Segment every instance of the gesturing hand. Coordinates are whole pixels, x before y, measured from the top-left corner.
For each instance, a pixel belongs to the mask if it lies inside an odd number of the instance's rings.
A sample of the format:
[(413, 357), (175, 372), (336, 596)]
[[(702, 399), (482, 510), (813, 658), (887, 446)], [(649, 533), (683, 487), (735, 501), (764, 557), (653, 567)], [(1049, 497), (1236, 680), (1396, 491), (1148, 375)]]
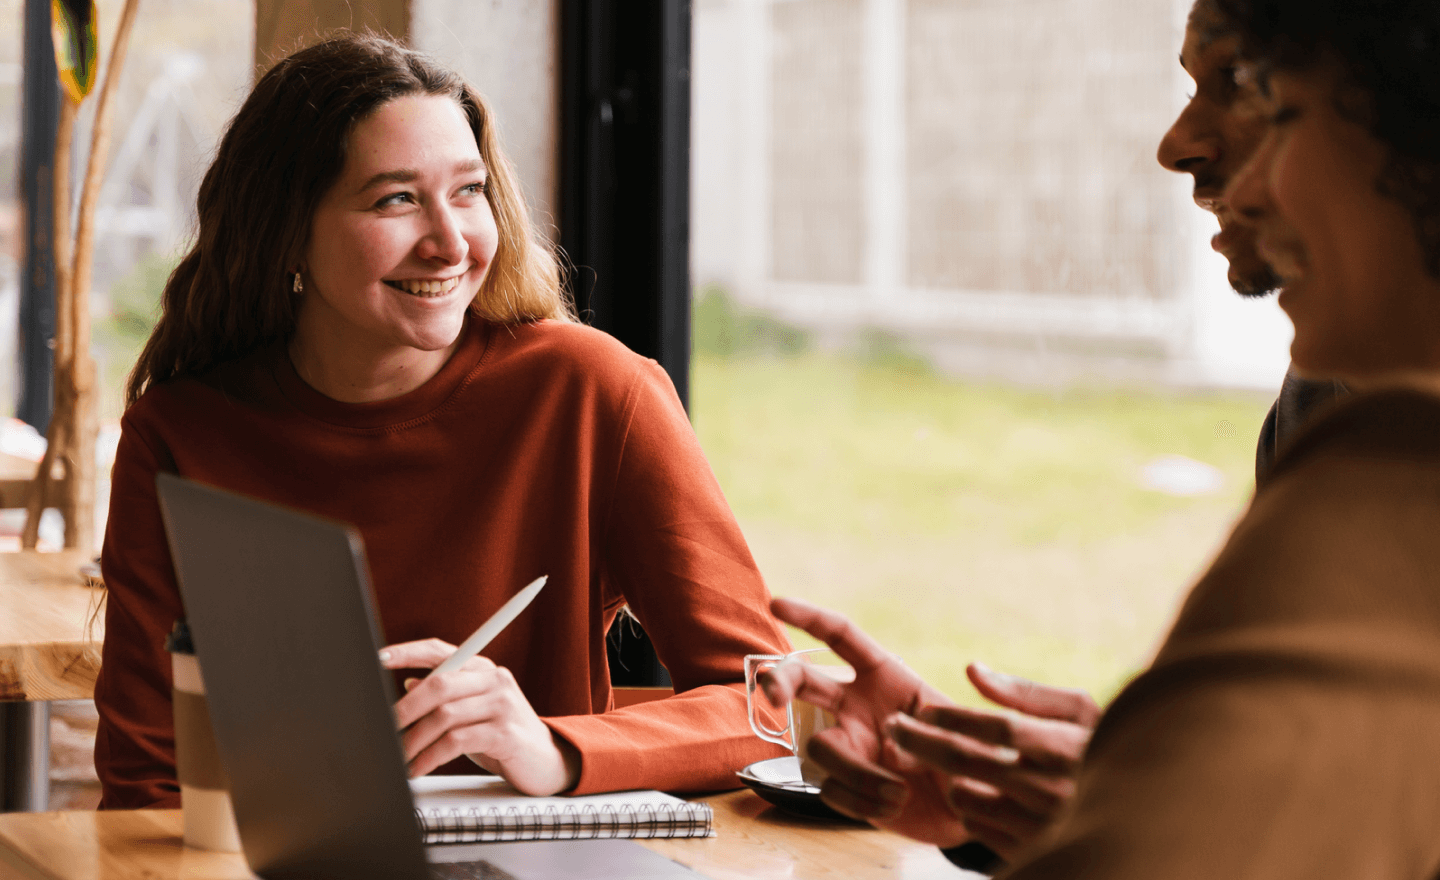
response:
[(804, 664), (784, 663), (759, 676), (768, 698), (778, 706), (797, 697), (834, 714), (838, 725), (815, 735), (809, 742), (808, 756), (830, 774), (820, 790), (823, 801), (842, 813), (940, 846), (953, 846), (969, 838), (964, 825), (948, 805), (942, 779), (893, 746), (883, 733), (886, 721), (897, 712), (914, 713), (931, 704), (950, 706), (951, 702), (842, 615), (799, 600), (776, 599), (771, 607), (776, 616), (821, 640), (855, 669), (855, 682), (842, 684), (806, 668)]
[(949, 805), (975, 838), (1007, 860), (1045, 830), (1073, 795), (1075, 774), (1101, 710), (1083, 691), (1057, 688), (992, 671), (979, 664), (971, 664), (966, 671), (977, 690), (995, 703), (1024, 714), (1001, 713), (934, 704), (910, 715), (896, 714), (885, 730), (899, 749), (940, 776)]
[[(579, 778), (580, 758), (573, 746), (555, 734), (540, 720), (508, 670), (483, 657), (476, 657), (455, 672), (407, 681), (407, 692), (394, 706), (410, 777), (421, 776), (464, 754), (487, 771), (501, 775), (520, 792), (535, 796), (551, 795), (573, 787)], [(379, 655), (386, 669), (435, 668), (454, 652), (454, 646), (435, 638), (386, 646)]]

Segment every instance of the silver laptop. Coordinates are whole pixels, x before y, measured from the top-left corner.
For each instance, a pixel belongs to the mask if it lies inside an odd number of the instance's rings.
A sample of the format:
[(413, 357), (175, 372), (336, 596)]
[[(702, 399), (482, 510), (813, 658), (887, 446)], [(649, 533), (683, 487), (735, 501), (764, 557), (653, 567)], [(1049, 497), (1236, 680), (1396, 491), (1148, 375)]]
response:
[(252, 870), (263, 877), (319, 880), (421, 880), (425, 878), (479, 878), (483, 880), (570, 880), (574, 878), (697, 878), (696, 873), (629, 840), (562, 841), (423, 847), (391, 707), (394, 701), (392, 677), (378, 662), (380, 639), (360, 535), (348, 526), (162, 474), (157, 479), (161, 507), (188, 620), (203, 673), (217, 745), (227, 773), (244, 854)]

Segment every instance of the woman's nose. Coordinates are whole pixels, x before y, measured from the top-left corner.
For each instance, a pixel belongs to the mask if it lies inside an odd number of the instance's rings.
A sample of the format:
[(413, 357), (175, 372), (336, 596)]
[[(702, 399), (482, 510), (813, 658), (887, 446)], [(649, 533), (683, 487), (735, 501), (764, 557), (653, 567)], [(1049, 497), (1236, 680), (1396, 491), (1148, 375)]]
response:
[(448, 266), (457, 265), (464, 260), (469, 250), (463, 227), (455, 211), (449, 205), (437, 205), (427, 211), (429, 228), (419, 243), (418, 249), (420, 257), (427, 260), (439, 261)]

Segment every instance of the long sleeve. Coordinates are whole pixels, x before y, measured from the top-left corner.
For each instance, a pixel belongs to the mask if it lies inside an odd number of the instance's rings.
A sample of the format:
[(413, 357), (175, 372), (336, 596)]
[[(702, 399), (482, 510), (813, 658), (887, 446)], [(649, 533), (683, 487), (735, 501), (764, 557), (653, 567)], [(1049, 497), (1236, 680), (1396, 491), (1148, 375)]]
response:
[[(535, 711), (582, 752), (582, 792), (646, 787), (688, 790), (734, 786), (734, 770), (778, 752), (751, 734), (744, 716), (743, 655), (789, 650), (787, 641), (768, 611), (768, 594), (668, 380), (659, 368), (595, 330), (552, 322), (500, 327), (477, 322), (440, 374), (408, 396), (369, 404), (346, 404), (323, 397), (297, 376), (283, 349), (259, 351), (200, 377), (173, 380), (151, 388), (125, 415), (104, 554), (110, 602), (103, 668), (95, 697), (102, 717), (96, 757), (108, 807), (175, 804), (169, 662), (163, 637), (182, 611), (154, 489), (155, 472), (164, 470), (223, 489), (352, 524), (363, 537), (378, 623), (386, 644), (436, 637), (458, 645), (525, 583), (544, 573), (550, 581), (535, 602), (485, 649), (485, 656), (510, 670)], [(680, 694), (658, 703), (612, 712), (604, 633), (627, 602), (654, 639)], [(462, 757), (436, 772), (474, 772), (474, 764)]]
[(791, 650), (785, 635), (768, 611), (769, 595), (736, 522), (705, 459), (667, 376), (652, 362), (640, 372), (628, 403), (619, 465), (614, 475), (613, 502), (601, 530), (602, 575), (607, 595), (622, 596), (646, 629), (674, 683), (677, 696), (604, 714), (546, 719), (549, 724), (578, 747), (584, 760), (577, 793), (635, 786), (673, 790), (708, 790), (735, 787), (734, 770), (782, 752), (758, 739), (748, 727), (743, 686), (743, 657), (750, 653), (783, 653)]
[(1279, 474), (1261, 492), (1207, 575), (1198, 583), (1152, 667), (1119, 695), (1098, 726), (1083, 766), (1074, 802), (1055, 830), (1006, 877), (1205, 878), (1311, 878), (1321, 876), (1429, 880), (1440, 868), (1440, 769), (1434, 753), (1440, 738), (1440, 496), (1440, 406), (1433, 402), (1376, 426), (1393, 400), (1327, 422), (1318, 439), (1307, 436), (1297, 462), (1282, 459)]
[(150, 448), (128, 420), (124, 424), (112, 476), (111, 501), (101, 567), (107, 587), (106, 634), (95, 695), (99, 716), (95, 757), (104, 792), (101, 808), (179, 807), (179, 791), (175, 778), (170, 663), (163, 644), (170, 628), (182, 612), (156, 499), (155, 476), (160, 469), (173, 470), (173, 464)]

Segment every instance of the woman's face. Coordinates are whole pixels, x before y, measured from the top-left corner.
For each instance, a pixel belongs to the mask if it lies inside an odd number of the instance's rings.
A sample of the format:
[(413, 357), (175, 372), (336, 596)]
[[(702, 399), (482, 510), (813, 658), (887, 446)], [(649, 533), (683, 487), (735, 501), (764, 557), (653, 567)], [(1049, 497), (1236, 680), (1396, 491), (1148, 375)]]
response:
[(1391, 373), (1440, 370), (1440, 283), (1428, 274), (1411, 215), (1398, 201), (1380, 194), (1376, 186), (1388, 157), (1387, 147), (1338, 109), (1339, 66), (1322, 63), (1304, 72), (1275, 73), (1269, 82), (1271, 125), (1258, 151), (1233, 181), (1225, 196), (1237, 213), (1256, 228), (1260, 253), (1283, 281), (1279, 301), (1296, 328), (1291, 353), (1295, 366), (1306, 375), (1365, 379)]
[(347, 161), (338, 180), (323, 198), (314, 215), (302, 270), (304, 289), (297, 323), (296, 344), (308, 351), (354, 364), (427, 355), (443, 363), (461, 330), (466, 309), (477, 294), (496, 251), (499, 233), (485, 192), (487, 172), (462, 108), (448, 96), (413, 95), (393, 100), (356, 125), (349, 139)]

